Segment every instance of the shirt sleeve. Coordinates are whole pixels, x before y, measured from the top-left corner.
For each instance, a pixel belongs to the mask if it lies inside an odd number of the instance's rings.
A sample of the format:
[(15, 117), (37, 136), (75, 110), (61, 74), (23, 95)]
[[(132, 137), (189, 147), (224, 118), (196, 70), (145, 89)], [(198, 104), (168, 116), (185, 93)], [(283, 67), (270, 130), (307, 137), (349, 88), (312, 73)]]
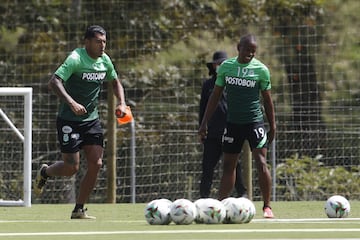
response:
[(268, 90), (272, 89), (271, 88), (270, 73), (267, 67), (265, 65), (264, 67), (261, 75), (260, 90), (264, 91)]
[(77, 64), (80, 58), (79, 54), (77, 52), (73, 51), (66, 59), (59, 68), (55, 71), (55, 75), (56, 75), (62, 79), (63, 81), (67, 81), (70, 77), (75, 71)]
[(222, 87), (226, 86), (225, 85), (225, 69), (224, 64), (221, 64), (218, 69), (217, 72), (217, 77), (215, 83), (215, 85)]
[(112, 62), (109, 56), (107, 54), (106, 56), (106, 60), (108, 67), (107, 73), (106, 76), (107, 76), (106, 79), (108, 81), (112, 81), (118, 78), (118, 75)]

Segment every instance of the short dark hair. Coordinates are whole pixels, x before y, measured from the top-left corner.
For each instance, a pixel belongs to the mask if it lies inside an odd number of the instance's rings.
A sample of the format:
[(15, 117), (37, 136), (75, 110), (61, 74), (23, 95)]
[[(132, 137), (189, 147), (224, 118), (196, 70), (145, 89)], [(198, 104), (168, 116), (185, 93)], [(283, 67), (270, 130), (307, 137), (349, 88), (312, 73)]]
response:
[(84, 37), (84, 39), (90, 39), (96, 36), (94, 35), (97, 33), (98, 33), (102, 35), (106, 35), (106, 32), (103, 27), (102, 27), (98, 25), (91, 25), (93, 26), (89, 26), (86, 31)]
[(251, 34), (247, 34), (245, 35), (240, 38), (239, 45), (244, 45), (246, 43), (252, 42), (256, 42), (256, 38), (255, 35)]

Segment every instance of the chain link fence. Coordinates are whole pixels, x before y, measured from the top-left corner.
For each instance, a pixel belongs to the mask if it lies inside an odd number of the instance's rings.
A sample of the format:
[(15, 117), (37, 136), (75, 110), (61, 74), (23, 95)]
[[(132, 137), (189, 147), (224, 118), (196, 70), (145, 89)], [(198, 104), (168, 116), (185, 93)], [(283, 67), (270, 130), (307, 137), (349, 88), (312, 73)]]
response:
[[(322, 200), (333, 194), (342, 194), (360, 200), (359, 166), (360, 160), (360, 92), (359, 75), (360, 60), (358, 55), (341, 55), (345, 51), (350, 52), (349, 47), (359, 51), (359, 32), (352, 29), (359, 29), (359, 21), (354, 21), (351, 27), (344, 22), (328, 21), (319, 25), (302, 27), (298, 25), (286, 26), (289, 31), (298, 32), (292, 41), (273, 32), (274, 26), (265, 24), (238, 25), (233, 28), (214, 31), (197, 29), (196, 24), (190, 29), (171, 29), (184, 37), (174, 42), (163, 36), (152, 35), (153, 39), (148, 46), (139, 44), (149, 40), (147, 34), (153, 34), (150, 21), (141, 30), (134, 17), (132, 22), (127, 9), (132, 5), (138, 14), (147, 12), (149, 17), (161, 14), (161, 8), (149, 6), (141, 11), (142, 1), (113, 1), (107, 5), (91, 1), (80, 1), (83, 13), (76, 24), (70, 18), (58, 25), (47, 26), (48, 21), (38, 19), (30, 22), (27, 11), (17, 17), (17, 26), (5, 21), (9, 33), (15, 33), (17, 28), (25, 29), (16, 46), (10, 51), (0, 50), (0, 81), (2, 86), (33, 86), (33, 177), (42, 163), (50, 164), (60, 159), (56, 134), (55, 122), (58, 100), (47, 88), (47, 80), (73, 47), (82, 46), (81, 37), (86, 26), (95, 22), (102, 25), (108, 30), (108, 50), (125, 86), (126, 96), (135, 118), (136, 154), (136, 202), (146, 202), (159, 197), (174, 199), (184, 197), (194, 200), (199, 197), (199, 183), (201, 175), (201, 157), (202, 147), (197, 138), (198, 120), (198, 107), (202, 82), (207, 76), (206, 61), (210, 60), (214, 50), (226, 50), (229, 56), (236, 56), (236, 44), (240, 37), (238, 29), (255, 32), (259, 43), (258, 58), (267, 64), (272, 74), (272, 93), (275, 104), (278, 130), (275, 149), (276, 165), (269, 168), (276, 168), (276, 200)], [(17, 183), (21, 182), (20, 153), (12, 147), (15, 137), (1, 124), (0, 147), (2, 163), (0, 171), (1, 198), (22, 198)], [(128, 124), (117, 128), (117, 202), (131, 202), (131, 136)], [(78, 174), (70, 178), (51, 178), (41, 198), (33, 196), (33, 203), (57, 203), (74, 202), (79, 183), (86, 168), (86, 162), (82, 159), (82, 168)], [(103, 166), (95, 189), (90, 198), (89, 202), (106, 202), (107, 180), (106, 152)], [(101, 95), (101, 117), (107, 137), (107, 126), (106, 84)], [(7, 102), (1, 101), (1, 108), (8, 104), (7, 111), (13, 111), (13, 120), (22, 119), (15, 99)], [(212, 196), (216, 197), (221, 171), (221, 162), (214, 173)], [(261, 200), (255, 168), (253, 178), (254, 200)], [(68, 11), (70, 0), (51, 7), (52, 11)], [(346, 38), (337, 35), (330, 29), (345, 29), (352, 35)], [(119, 19), (110, 18), (111, 6), (119, 10)], [(164, 49), (156, 47), (162, 44), (167, 45)], [(99, 15), (94, 19), (90, 18), (91, 14)]]

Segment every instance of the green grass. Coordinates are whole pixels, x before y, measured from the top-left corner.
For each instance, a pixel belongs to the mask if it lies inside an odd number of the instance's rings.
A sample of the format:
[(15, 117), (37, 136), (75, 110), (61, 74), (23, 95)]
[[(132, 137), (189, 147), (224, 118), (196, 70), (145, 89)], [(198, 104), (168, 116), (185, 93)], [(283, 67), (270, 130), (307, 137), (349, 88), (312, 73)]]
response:
[(160, 240), (165, 239), (170, 240), (223, 239), (294, 239), (309, 238), (313, 239), (346, 238), (357, 238), (360, 233), (360, 201), (351, 201), (351, 213), (348, 219), (328, 219), (323, 211), (324, 202), (273, 202), (272, 206), (276, 219), (272, 220), (263, 219), (261, 212), (261, 202), (255, 202), (257, 213), (253, 221), (248, 224), (224, 224), (208, 225), (202, 224), (180, 225), (171, 224), (166, 226), (148, 225), (143, 216), (145, 204), (87, 204), (89, 214), (96, 216), (97, 220), (70, 220), (70, 215), (73, 205), (67, 204), (41, 205), (34, 205), (30, 208), (14, 207), (0, 207), (0, 239), (29, 239), (46, 240), (69, 239), (73, 240), (84, 239), (110, 240), (121, 239), (131, 240), (135, 239), (150, 240)]

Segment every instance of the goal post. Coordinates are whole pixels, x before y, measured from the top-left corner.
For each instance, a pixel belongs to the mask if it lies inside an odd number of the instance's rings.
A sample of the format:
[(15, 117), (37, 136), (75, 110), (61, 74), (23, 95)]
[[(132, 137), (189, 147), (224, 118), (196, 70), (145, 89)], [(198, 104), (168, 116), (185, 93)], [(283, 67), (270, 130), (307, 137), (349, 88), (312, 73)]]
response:
[(22, 199), (0, 199), (0, 206), (20, 206), (31, 207), (31, 175), (32, 169), (31, 165), (32, 157), (32, 97), (33, 89), (30, 87), (0, 87), (0, 97), (13, 96), (18, 96), (23, 97), (23, 132), (20, 131), (21, 127), (15, 125), (12, 120), (12, 117), (7, 114), (7, 112), (2, 109), (4, 103), (0, 101), (0, 117), (6, 124), (17, 136), (23, 147), (23, 174)]

